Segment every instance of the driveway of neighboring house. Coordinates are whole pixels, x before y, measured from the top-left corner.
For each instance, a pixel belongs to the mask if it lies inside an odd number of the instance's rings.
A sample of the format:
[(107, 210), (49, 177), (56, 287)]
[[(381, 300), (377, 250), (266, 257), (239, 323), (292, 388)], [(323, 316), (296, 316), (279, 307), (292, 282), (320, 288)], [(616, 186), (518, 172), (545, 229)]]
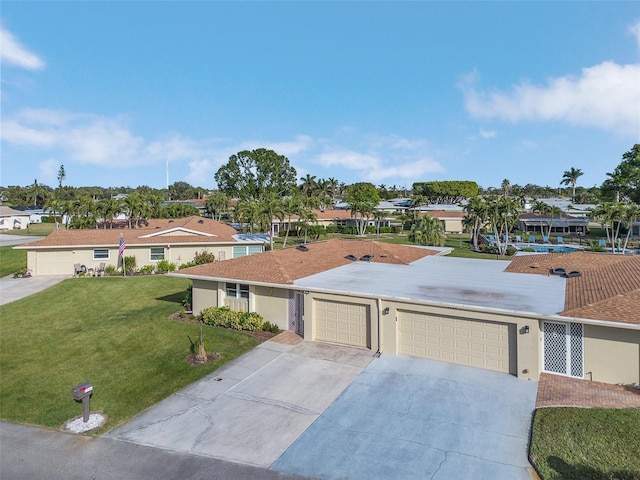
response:
[(71, 275), (49, 275), (45, 276), (22, 278), (13, 278), (10, 276), (0, 278), (0, 305), (2, 305), (24, 298), (53, 286), (67, 278), (71, 278)]
[(144, 445), (270, 468), (283, 472), (325, 479), (358, 478), (380, 479), (399, 478), (423, 478), (530, 479), (530, 466), (527, 460), (528, 433), (535, 402), (537, 383), (494, 372), (403, 356), (382, 356), (374, 360), (370, 351), (305, 341), (296, 345), (285, 345), (268, 341), (205, 378), (197, 382), (108, 433), (107, 437)]

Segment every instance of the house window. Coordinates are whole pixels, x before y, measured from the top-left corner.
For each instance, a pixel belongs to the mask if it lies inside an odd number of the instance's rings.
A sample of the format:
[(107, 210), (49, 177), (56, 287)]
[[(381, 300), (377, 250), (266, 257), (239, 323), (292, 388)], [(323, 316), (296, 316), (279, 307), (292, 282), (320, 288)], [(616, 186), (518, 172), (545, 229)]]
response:
[(247, 246), (233, 246), (233, 258), (236, 258), (263, 252), (262, 251), (262, 245), (251, 245)]
[(157, 261), (164, 260), (165, 258), (164, 247), (151, 247), (150, 250), (150, 261)]
[(236, 298), (249, 299), (249, 287), (248, 285), (232, 283), (226, 283), (226, 295), (229, 297)]
[(110, 258), (109, 255), (109, 250), (107, 249), (94, 249), (93, 252), (93, 259), (96, 260), (107, 260)]

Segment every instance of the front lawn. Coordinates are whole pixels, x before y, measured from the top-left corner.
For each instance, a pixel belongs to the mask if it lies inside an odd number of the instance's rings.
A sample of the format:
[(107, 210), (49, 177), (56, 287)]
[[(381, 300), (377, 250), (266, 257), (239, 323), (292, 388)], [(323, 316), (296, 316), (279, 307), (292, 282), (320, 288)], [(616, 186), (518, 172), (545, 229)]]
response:
[(220, 360), (201, 366), (193, 366), (186, 361), (192, 341), (196, 342), (199, 336), (199, 325), (171, 320), (169, 316), (180, 309), (189, 281), (184, 279), (159, 275), (146, 277), (84, 278), (69, 279), (41, 293), (0, 307), (0, 418), (5, 421), (58, 428), (71, 418), (82, 414), (82, 405), (74, 402), (70, 394), (72, 386), (88, 380), (95, 386), (90, 410), (100, 411), (108, 418), (105, 427), (92, 433), (101, 433), (114, 427), (242, 354), (257, 344), (256, 338), (244, 333), (205, 326), (205, 344), (208, 351), (220, 353)]
[(21, 270), (26, 269), (27, 261), (27, 254), (26, 250), (14, 250), (12, 246), (0, 246), (0, 278), (8, 275), (12, 275)]
[(640, 480), (640, 409), (596, 409), (561, 407), (559, 408), (545, 408), (537, 410), (533, 421), (530, 458), (544, 480)]

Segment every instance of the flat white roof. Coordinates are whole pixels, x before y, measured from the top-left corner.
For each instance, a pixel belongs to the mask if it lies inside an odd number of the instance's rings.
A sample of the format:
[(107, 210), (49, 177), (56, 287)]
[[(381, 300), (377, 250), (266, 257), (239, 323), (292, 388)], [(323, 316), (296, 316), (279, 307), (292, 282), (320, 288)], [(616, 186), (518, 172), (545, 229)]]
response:
[(554, 315), (564, 310), (566, 281), (563, 277), (503, 272), (510, 262), (498, 260), (485, 260), (428, 256), (409, 265), (395, 265), (360, 261), (297, 280), (294, 285), (305, 288), (341, 293), (350, 293), (369, 296), (464, 306), (488, 308), (534, 314)]

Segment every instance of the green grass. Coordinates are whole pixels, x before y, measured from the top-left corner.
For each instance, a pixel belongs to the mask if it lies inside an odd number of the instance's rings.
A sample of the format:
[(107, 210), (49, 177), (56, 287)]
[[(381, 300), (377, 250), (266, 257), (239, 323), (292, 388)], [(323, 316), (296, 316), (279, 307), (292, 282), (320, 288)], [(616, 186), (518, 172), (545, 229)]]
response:
[(36, 236), (46, 236), (55, 230), (55, 223), (34, 223), (29, 225), (27, 229), (7, 230), (1, 234), (14, 235), (20, 235), (27, 236), (25, 235)]
[(545, 408), (537, 410), (534, 418), (530, 451), (530, 458), (544, 480), (603, 480), (607, 479), (626, 480), (640, 480), (640, 409), (588, 409), (568, 408)]
[(87, 278), (69, 279), (41, 293), (0, 307), (0, 419), (7, 421), (59, 429), (67, 420), (82, 414), (82, 406), (71, 399), (71, 387), (85, 381), (93, 382), (95, 392), (91, 404), (91, 411), (102, 411), (108, 420), (103, 429), (92, 431), (98, 434), (114, 427), (257, 345), (256, 338), (245, 333), (210, 327), (204, 329), (205, 344), (208, 352), (218, 352), (221, 357), (215, 362), (195, 367), (185, 361), (190, 352), (190, 339), (196, 342), (199, 336), (199, 325), (170, 320), (169, 316), (180, 309), (189, 280), (158, 275), (145, 277), (115, 278)]
[(14, 250), (12, 246), (0, 246), (0, 277), (4, 277), (8, 275), (12, 275), (27, 266), (27, 254), (26, 250)]

